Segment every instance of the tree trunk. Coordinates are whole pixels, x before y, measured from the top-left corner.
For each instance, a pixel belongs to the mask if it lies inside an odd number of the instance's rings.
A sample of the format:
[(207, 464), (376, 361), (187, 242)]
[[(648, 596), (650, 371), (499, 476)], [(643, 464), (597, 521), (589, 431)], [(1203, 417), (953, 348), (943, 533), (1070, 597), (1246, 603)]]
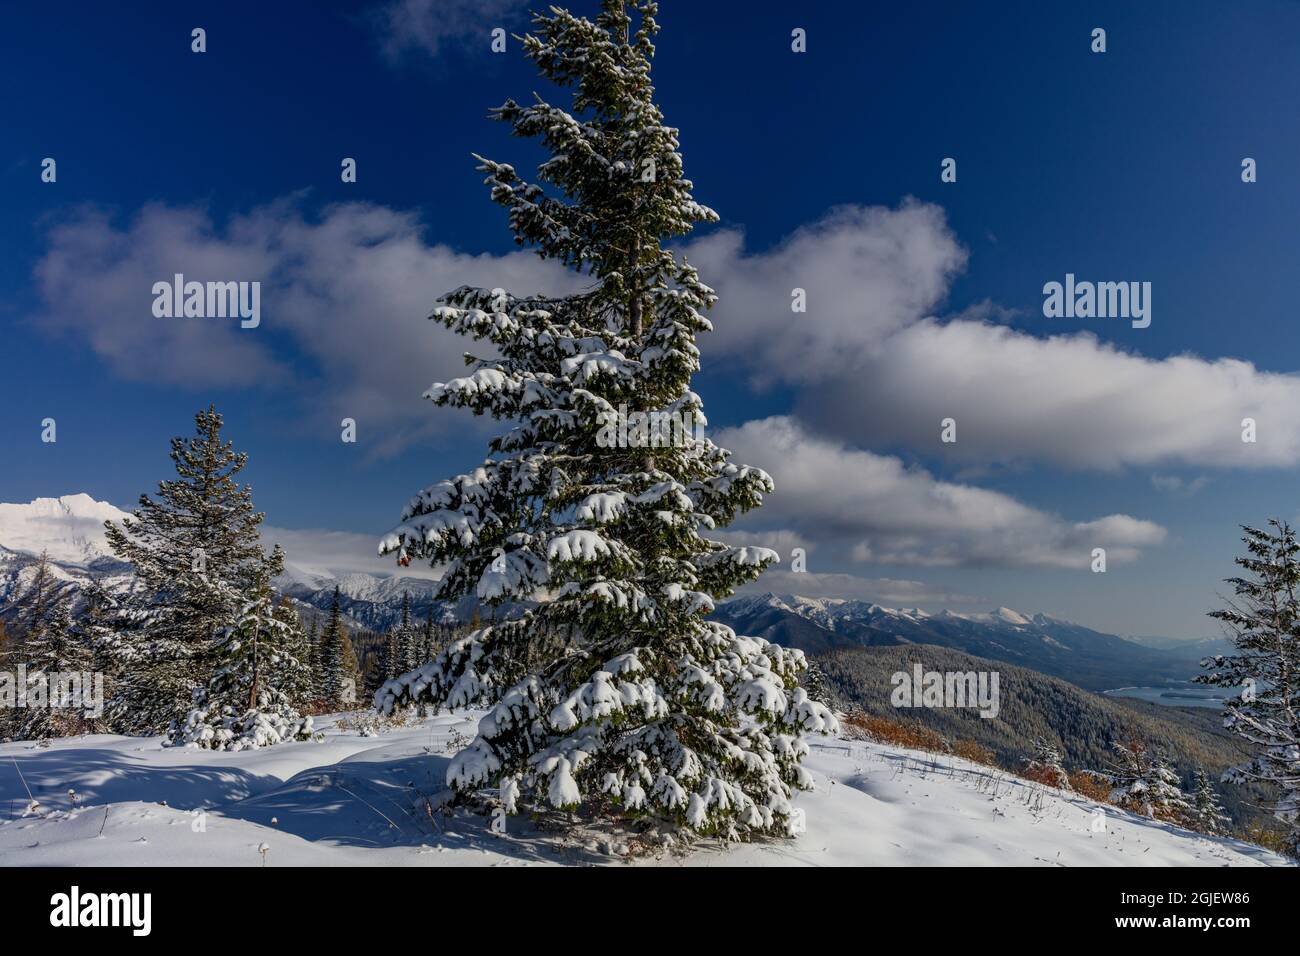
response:
[[(629, 304), (628, 315), (628, 331), (630, 336), (637, 340), (639, 346), (643, 332), (643, 303), (641, 291), (636, 273), (639, 263), (641, 248), (641, 241), (639, 237), (633, 242), (629, 271), (629, 277), (632, 283), (632, 291)], [(643, 460), (643, 470), (647, 472), (653, 472), (655, 468), (655, 460), (653, 455), (646, 455)]]

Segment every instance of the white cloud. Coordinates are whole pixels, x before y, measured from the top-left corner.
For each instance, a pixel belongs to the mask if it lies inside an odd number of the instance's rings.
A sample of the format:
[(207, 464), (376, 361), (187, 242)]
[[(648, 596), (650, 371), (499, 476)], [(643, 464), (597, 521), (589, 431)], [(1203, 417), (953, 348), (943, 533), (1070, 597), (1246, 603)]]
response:
[[(1010, 315), (992, 303), (980, 303), (945, 323), (931, 315), (945, 300), (954, 277), (966, 266), (966, 255), (937, 206), (908, 201), (895, 209), (845, 207), (802, 229), (772, 251), (746, 254), (742, 231), (730, 230), (689, 244), (689, 257), (722, 298), (711, 315), (717, 331), (701, 340), (706, 360), (723, 357), (741, 364), (758, 384), (787, 384), (801, 390), (796, 414), (822, 431), (858, 446), (887, 445), (908, 447), (970, 465), (1032, 461), (1085, 469), (1164, 464), (1246, 467), (1292, 466), (1300, 462), (1300, 375), (1265, 372), (1245, 360), (1178, 355), (1158, 360), (1126, 352), (1089, 334), (1035, 336), (997, 323)], [(939, 444), (939, 422), (949, 416), (958, 421), (958, 442)], [(808, 313), (791, 313), (791, 288), (807, 289)], [(1257, 421), (1257, 443), (1241, 442), (1241, 421), (1249, 416)]]
[[(899, 443), (962, 462), (980, 463), (1037, 460), (1073, 468), (1109, 468), (1170, 464), (1249, 467), (1290, 466), (1300, 462), (1300, 375), (1262, 372), (1248, 362), (1228, 358), (1211, 361), (1185, 354), (1157, 360), (1127, 353), (1088, 334), (1037, 337), (985, 322), (924, 320), (896, 334), (859, 367), (858, 374), (830, 381), (800, 397), (799, 414), (818, 428), (859, 444)], [(939, 422), (949, 416), (957, 421), (957, 442), (941, 445)], [(1242, 442), (1242, 420), (1249, 417), (1257, 422), (1257, 442)]]
[(117, 231), (103, 212), (85, 209), (49, 230), (47, 250), (34, 270), (45, 311), (36, 320), (44, 330), (84, 336), (90, 347), (118, 373), (137, 380), (199, 387), (216, 382), (240, 387), (283, 381), (287, 370), (272, 358), (256, 330), (240, 330), (238, 320), (156, 319), (152, 314), (154, 282), (171, 280), (176, 271), (207, 279), (259, 279), (265, 274), (263, 242), (231, 242), (214, 235), (209, 220), (201, 211), (151, 205), (142, 209), (127, 231)]
[(470, 43), (475, 40), (481, 41), (483, 50), (489, 50), (490, 30), (503, 25), (503, 19), (524, 8), (523, 0), (393, 0), (375, 9), (372, 19), (384, 54), (391, 61), (397, 61), (412, 50), (435, 56), (450, 42)]
[[(774, 250), (747, 255), (737, 229), (702, 236), (684, 248), (719, 296), (714, 332), (701, 340), (707, 363), (732, 362), (760, 384), (781, 384), (797, 389), (796, 416), (817, 430), (857, 447), (906, 447), (968, 467), (1036, 460), (1067, 468), (1292, 466), (1300, 462), (1300, 375), (1264, 372), (1244, 360), (1183, 355), (1154, 359), (1123, 351), (1087, 333), (1041, 337), (998, 324), (1006, 311), (984, 302), (945, 322), (932, 317), (967, 258), (938, 206), (909, 201), (894, 209), (842, 207), (796, 232)], [(394, 450), (435, 426), (419, 396), (431, 382), (460, 373), (465, 342), (423, 319), (438, 296), (464, 282), (520, 292), (569, 292), (581, 279), (526, 251), (474, 256), (428, 241), (418, 216), (362, 202), (332, 206), (310, 219), (292, 199), (256, 208), (218, 228), (203, 210), (150, 205), (121, 228), (99, 213), (84, 211), (52, 229), (36, 272), (43, 303), (42, 326), (81, 335), (121, 376), (179, 385), (292, 386), (317, 416), (354, 417), (368, 429), (380, 425), (378, 450)], [(153, 318), (151, 285), (177, 272), (199, 279), (262, 280), (262, 326), (245, 330), (232, 320)], [(939, 421), (957, 419), (957, 443), (939, 443)], [(790, 312), (792, 288), (807, 290), (808, 313)], [(1243, 418), (1256, 420), (1257, 442), (1241, 442)], [(274, 344), (284, 338), (295, 346), (292, 358)]]
[(989, 566), (1088, 569), (1093, 548), (1105, 547), (1109, 564), (1132, 562), (1144, 548), (1161, 544), (1167, 532), (1160, 525), (1119, 513), (1077, 522), (1031, 507), (1003, 493), (938, 479), (923, 469), (909, 469), (899, 458), (862, 451), (806, 432), (789, 417), (772, 417), (719, 432), (715, 440), (734, 451), (735, 459), (770, 471), (777, 487), (754, 517), (782, 528), (797, 528), (802, 537), (823, 544), (833, 543), (859, 561), (908, 566)]
[[(320, 416), (356, 418), (361, 429), (383, 426), (389, 442), (399, 442), (430, 421), (432, 408), (419, 397), (432, 382), (463, 373), (462, 353), (476, 345), (425, 319), (439, 296), (465, 283), (526, 293), (572, 289), (578, 278), (522, 250), (501, 256), (461, 254), (442, 244), (427, 245), (417, 216), (363, 203), (333, 205), (309, 221), (293, 201), (282, 201), (234, 218), (220, 231), (204, 210), (149, 205), (120, 229), (101, 213), (85, 210), (50, 230), (47, 250), (35, 269), (44, 308), (36, 320), (46, 331), (79, 334), (121, 377), (198, 388), (214, 385), (257, 386), (292, 385), (307, 409)], [(241, 329), (237, 319), (154, 318), (152, 283), (170, 280), (175, 272), (199, 281), (261, 281), (261, 323), (257, 328)], [(282, 358), (286, 341), (299, 354)]]
[[(706, 354), (741, 356), (756, 380), (803, 384), (838, 375), (852, 375), (864, 359), (891, 335), (934, 308), (946, 294), (950, 278), (963, 267), (967, 256), (947, 227), (940, 207), (909, 201), (896, 208), (837, 207), (817, 222), (799, 229), (776, 248), (760, 254), (745, 254), (741, 230), (727, 230), (695, 241), (687, 247), (688, 257), (721, 298), (711, 315), (716, 330), (701, 341)], [(807, 293), (807, 313), (792, 312), (792, 290), (798, 288)]]

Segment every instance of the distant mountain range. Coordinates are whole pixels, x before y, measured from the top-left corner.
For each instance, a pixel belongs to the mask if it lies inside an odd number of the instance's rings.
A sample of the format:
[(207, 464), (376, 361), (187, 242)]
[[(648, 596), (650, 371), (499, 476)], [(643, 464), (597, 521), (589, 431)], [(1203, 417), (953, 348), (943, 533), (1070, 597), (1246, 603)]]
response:
[[(8, 620), (20, 613), (17, 603), (31, 586), (41, 551), (46, 551), (57, 591), (71, 599), (75, 613), (81, 603), (81, 593), (96, 579), (112, 593), (127, 593), (135, 584), (131, 566), (115, 558), (107, 546), (103, 525), (108, 520), (119, 522), (129, 514), (83, 493), (52, 498), (39, 498), (27, 504), (0, 504), (0, 620)], [(413, 615), (422, 621), (432, 605), (436, 622), (445, 623), (470, 619), (475, 601), (443, 602), (433, 600), (436, 582), (425, 578), (386, 576), (358, 572), (335, 575), (306, 569), (289, 558), (283, 575), (274, 581), (276, 588), (306, 608), (327, 611), (331, 608), (335, 584), (340, 587), (340, 606), (351, 627), (380, 631), (386, 630), (399, 620), (403, 594), (410, 594)]]
[[(1160, 686), (1191, 677), (1200, 657), (1219, 649), (1208, 642), (1152, 647), (1041, 614), (1027, 614), (1003, 607), (983, 614), (893, 609), (862, 601), (773, 595), (743, 596), (719, 605), (715, 617), (739, 631), (816, 654), (851, 648), (919, 644), (937, 645), (1059, 676), (1086, 689), (1101, 690), (1134, 685)], [(122, 510), (82, 493), (18, 504), (0, 504), (0, 620), (15, 616), (15, 603), (30, 585), (38, 554), (45, 549), (59, 587), (75, 597), (96, 577), (113, 592), (125, 591), (134, 584), (130, 567), (111, 556), (103, 536), (103, 522), (128, 517)], [(275, 582), (278, 589), (305, 608), (328, 612), (336, 585), (340, 588), (341, 608), (353, 627), (385, 632), (398, 620), (404, 594), (410, 597), (413, 616), (423, 621), (431, 608), (436, 623), (468, 622), (477, 603), (472, 597), (453, 602), (434, 600), (435, 580), (358, 572), (333, 574), (313, 569), (316, 556), (289, 554), (284, 574)], [(495, 616), (511, 616), (517, 608), (500, 608)]]
[(1133, 685), (1157, 685), (1186, 680), (1199, 671), (1198, 660), (1212, 649), (1203, 641), (1188, 647), (1156, 648), (1041, 614), (1031, 615), (1002, 607), (987, 613), (961, 614), (950, 611), (931, 613), (916, 609), (893, 609), (862, 601), (767, 594), (738, 598), (720, 605), (715, 616), (736, 630), (816, 654), (845, 649), (916, 644), (936, 645), (1054, 675), (1093, 691)]

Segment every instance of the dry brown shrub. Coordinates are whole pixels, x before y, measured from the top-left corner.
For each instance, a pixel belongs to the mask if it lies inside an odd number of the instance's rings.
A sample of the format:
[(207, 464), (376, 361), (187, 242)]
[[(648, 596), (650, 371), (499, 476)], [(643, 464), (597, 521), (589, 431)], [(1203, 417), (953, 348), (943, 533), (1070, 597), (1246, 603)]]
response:
[(992, 751), (973, 741), (962, 739), (952, 742), (951, 753), (956, 756), (981, 765), (993, 767), (999, 766), (995, 755)]
[(1069, 782), (1072, 789), (1080, 795), (1101, 803), (1109, 803), (1109, 796), (1112, 788), (1108, 782), (1091, 773), (1084, 771), (1076, 771), (1069, 774)]
[(894, 720), (858, 712), (847, 716), (842, 721), (846, 738), (866, 740), (934, 753), (952, 753), (952, 746), (943, 736), (919, 724)]

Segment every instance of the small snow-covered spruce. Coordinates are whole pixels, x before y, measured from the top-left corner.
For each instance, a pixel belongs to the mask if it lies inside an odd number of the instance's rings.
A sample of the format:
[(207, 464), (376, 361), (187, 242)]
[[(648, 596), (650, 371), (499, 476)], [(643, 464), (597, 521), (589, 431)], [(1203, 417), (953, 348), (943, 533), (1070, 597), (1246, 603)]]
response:
[(649, 816), (691, 831), (731, 838), (799, 832), (791, 793), (812, 783), (801, 764), (807, 732), (833, 732), (836, 718), (799, 685), (804, 656), (705, 619), (715, 603), (778, 559), (772, 550), (719, 544), (704, 534), (760, 503), (773, 484), (762, 470), (738, 464), (694, 428), (646, 446), (609, 439), (619, 409), (703, 421), (701, 401), (689, 388), (700, 354), (694, 338), (712, 327), (703, 314), (716, 300), (694, 269), (662, 244), (717, 216), (692, 198), (674, 129), (664, 124), (650, 80), (656, 3), (606, 0), (593, 21), (554, 7), (533, 17), (534, 33), (522, 39), (523, 50), (546, 77), (574, 91), (571, 112), (538, 99), (526, 107), (509, 100), (493, 113), (519, 136), (537, 138), (550, 155), (538, 172), (562, 197), (521, 179), (512, 166), (477, 157), (494, 201), (506, 208), (517, 241), (588, 276), (587, 291), (559, 298), (461, 286), (430, 317), (460, 334), (488, 342), (497, 357), (467, 359), (469, 375), (432, 386), (426, 396), (437, 405), (464, 407), (510, 423), (478, 468), (420, 491), (379, 548), (405, 564), (415, 557), (447, 565), (438, 597), (476, 596), (490, 605), (513, 599), (539, 602), (521, 618), (479, 626), (422, 667), (385, 685), (375, 697), (381, 711), (417, 702), (439, 707), (488, 706), (475, 740), (451, 761), (447, 781), (462, 794), (494, 786), (509, 813), (526, 803)]
[(1207, 658), (1201, 663), (1209, 672), (1196, 678), (1200, 682), (1237, 689), (1238, 695), (1226, 699), (1223, 724), (1255, 750), (1251, 760), (1224, 773), (1225, 782), (1263, 782), (1277, 788), (1278, 796), (1273, 813), (1287, 828), (1283, 846), (1293, 856), (1300, 856), (1300, 547), (1294, 529), (1283, 521), (1269, 520), (1270, 531), (1243, 527), (1247, 555), (1235, 561), (1247, 573), (1227, 580), (1234, 587), (1235, 599), (1209, 615), (1221, 621), (1237, 653)]
[(102, 728), (86, 716), (86, 709), (92, 707), (93, 683), (88, 687), (82, 676), (88, 671), (92, 659), (90, 646), (80, 624), (72, 620), (69, 596), (55, 595), (50, 598), (46, 615), (39, 627), (33, 629), (22, 646), (20, 655), (26, 667), (26, 688), (12, 713), (7, 735), (15, 739), (36, 740), (95, 732)]
[(15, 621), (25, 629), (25, 641), (38, 640), (46, 626), (53, 602), (57, 594), (58, 585), (50, 566), (48, 552), (42, 550), (32, 571), (30, 582), (21, 595), (14, 602), (13, 607), (16, 611)]
[(830, 707), (833, 703), (831, 694), (828, 688), (825, 675), (819, 663), (815, 660), (809, 660), (800, 680), (801, 684), (807, 692), (810, 698), (819, 703)]
[(218, 666), (206, 688), (196, 694), (195, 704), (184, 721), (173, 725), (168, 736), (173, 745), (191, 745), (207, 749), (236, 751), (272, 745), (287, 740), (304, 740), (312, 738), (312, 718), (301, 716), (291, 702), (291, 694), (300, 690), (308, 676), (304, 663), (294, 655), (301, 651), (300, 630), (286, 620), (268, 582), (282, 567), (284, 557), (277, 546), (253, 595), (214, 651)]
[(1177, 822), (1185, 821), (1191, 808), (1180, 786), (1179, 778), (1160, 755), (1153, 753), (1138, 737), (1130, 736), (1124, 740), (1112, 742), (1112, 749), (1116, 757), (1107, 778), (1113, 787), (1108, 801), (1123, 809), (1152, 818)]
[(1231, 820), (1225, 812), (1217, 793), (1213, 787), (1208, 774), (1199, 766), (1195, 772), (1192, 795), (1192, 806), (1188, 813), (1188, 822), (1192, 828), (1209, 835), (1223, 835), (1231, 830)]
[[(12, 670), (32, 657), (29, 647), (41, 645), (50, 629), (52, 612), (57, 606), (57, 582), (50, 568), (48, 554), (43, 550), (32, 569), (30, 582), (12, 604), (15, 635), (8, 635), (0, 650), (4, 650), (3, 663), (6, 669)], [(30, 739), (28, 712), (24, 708), (6, 707), (0, 709), (0, 740)]]
[(387, 681), (399, 675), (397, 645), (395, 631), (391, 631), (380, 636), (367, 662), (366, 669), (366, 692), (372, 699), (374, 694)]
[(322, 704), (326, 709), (337, 709), (354, 705), (359, 670), (348, 632), (342, 621), (340, 588), (336, 585), (328, 621), (321, 635), (320, 660)]
[(436, 639), (433, 618), (433, 605), (430, 604), (421, 633), (421, 663), (432, 661), (436, 655), (437, 651)]
[(396, 651), (395, 673), (389, 676), (408, 672), (427, 662), (428, 658), (422, 659), (421, 633), (411, 620), (409, 594), (404, 592), (402, 601), (400, 622), (395, 630), (393, 643)]
[(1034, 751), (1032, 756), (1025, 759), (1025, 776), (1030, 779), (1063, 790), (1072, 790), (1068, 774), (1063, 765), (1063, 758), (1060, 750), (1041, 738), (1034, 741)]
[(236, 481), (248, 458), (221, 437), (222, 417), (212, 406), (195, 416), (195, 436), (171, 439), (171, 455), (178, 477), (160, 482), (156, 497), (142, 495), (137, 509), (119, 525), (106, 521), (106, 538), (116, 556), (132, 564), (140, 586), (122, 616), (121, 647), (123, 678), (115, 708), (125, 723), (120, 732), (148, 734), (165, 732), (172, 722), (185, 719), (194, 691), (203, 687), (210, 676), (210, 654), (234, 616), (248, 600), (265, 557), (258, 535), (263, 515), (254, 511), (250, 488)]
[(316, 682), (312, 643), (295, 608), (287, 598), (280, 596), (275, 602), (273, 616), (282, 629), (283, 641), (279, 652), (270, 670), (271, 683), (284, 693), (290, 704), (299, 709), (309, 706), (315, 699), (314, 692)]
[(311, 665), (311, 680), (308, 695), (308, 700), (313, 708), (323, 699), (323, 672), (321, 662), (321, 631), (318, 618), (314, 613), (310, 618), (306, 634), (308, 650), (308, 659)]

